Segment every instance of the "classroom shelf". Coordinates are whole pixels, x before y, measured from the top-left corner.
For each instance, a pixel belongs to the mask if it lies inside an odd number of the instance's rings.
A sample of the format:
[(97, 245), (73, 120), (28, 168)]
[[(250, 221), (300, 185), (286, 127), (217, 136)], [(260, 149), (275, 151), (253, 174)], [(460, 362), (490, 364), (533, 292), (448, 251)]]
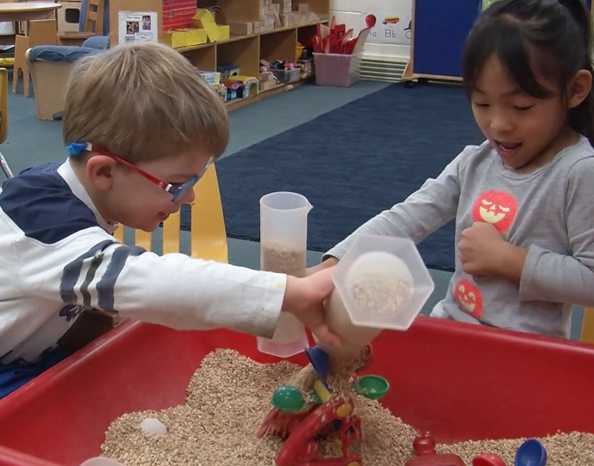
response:
[(204, 47), (202, 48), (197, 48), (186, 50), (183, 54), (194, 66), (201, 70), (211, 70), (216, 68), (217, 62), (217, 51), (215, 47)]
[(297, 37), (294, 29), (282, 29), (282, 30), (260, 36), (260, 58), (270, 62), (277, 60), (282, 60), (292, 62), (294, 62), (296, 58), (296, 47)]
[(297, 30), (298, 37), (298, 41), (302, 43), (310, 40), (315, 36), (317, 32), (317, 28), (315, 24), (311, 24), (313, 25), (304, 25)]
[(258, 76), (259, 70), (259, 38), (255, 36), (238, 41), (233, 41), (224, 43), (217, 46), (217, 64), (227, 63), (231, 63), (240, 69), (241, 75), (252, 76)]
[[(227, 40), (175, 49), (184, 55), (191, 63), (202, 71), (216, 71), (217, 65), (228, 62), (238, 67), (242, 75), (258, 77), (261, 58), (270, 61), (279, 60), (296, 61), (296, 44), (312, 38), (316, 32), (316, 23), (298, 24), (249, 35), (233, 35)], [(197, 0), (198, 8), (219, 7), (225, 13), (216, 12), (217, 23), (222, 24), (233, 22), (255, 22), (260, 20), (260, 0)], [(118, 43), (117, 16), (119, 11), (156, 11), (160, 18), (162, 17), (161, 0), (110, 0), (110, 41), (112, 45)], [(293, 0), (293, 10), (297, 11), (300, 4), (308, 3), (308, 9), (318, 15), (321, 23), (327, 23), (330, 16), (330, 0)], [(233, 110), (250, 104), (285, 90), (287, 84), (280, 84), (262, 92), (257, 96), (227, 103), (228, 110)], [(158, 39), (163, 40), (161, 31)], [(300, 83), (290, 83), (294, 87)]]

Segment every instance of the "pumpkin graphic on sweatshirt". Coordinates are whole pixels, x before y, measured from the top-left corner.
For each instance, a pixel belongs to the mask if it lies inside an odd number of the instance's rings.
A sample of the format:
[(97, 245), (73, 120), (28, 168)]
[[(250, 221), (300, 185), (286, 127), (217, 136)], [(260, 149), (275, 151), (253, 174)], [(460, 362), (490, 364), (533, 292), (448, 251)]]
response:
[(494, 225), (501, 234), (507, 231), (512, 225), (517, 213), (518, 207), (516, 200), (508, 193), (504, 191), (489, 190), (482, 193), (476, 200), (472, 209), (472, 217), (475, 222), (485, 222)]
[(454, 296), (461, 310), (474, 317), (480, 320), (483, 312), (482, 303), (482, 298), (479, 289), (467, 279), (461, 279), (454, 285)]

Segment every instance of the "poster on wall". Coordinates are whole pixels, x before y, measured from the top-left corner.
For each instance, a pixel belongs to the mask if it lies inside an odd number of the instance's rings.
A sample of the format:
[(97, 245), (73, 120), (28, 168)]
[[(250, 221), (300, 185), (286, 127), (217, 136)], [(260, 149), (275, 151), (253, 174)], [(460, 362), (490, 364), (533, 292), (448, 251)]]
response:
[(371, 27), (370, 33), (366, 43), (401, 45), (410, 45), (411, 41), (412, 33), (411, 13), (404, 14), (370, 11), (361, 13), (361, 29)]
[(118, 14), (118, 24), (119, 38), (118, 43), (122, 44), (139, 41), (149, 41), (158, 42), (158, 21), (156, 12), (130, 12), (120, 11)]

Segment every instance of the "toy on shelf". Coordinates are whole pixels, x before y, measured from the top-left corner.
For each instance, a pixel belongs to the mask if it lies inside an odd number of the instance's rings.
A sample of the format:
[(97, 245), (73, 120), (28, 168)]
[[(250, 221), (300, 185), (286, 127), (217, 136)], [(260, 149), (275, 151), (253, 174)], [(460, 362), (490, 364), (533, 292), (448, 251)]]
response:
[(355, 48), (358, 43), (362, 46), (366, 41), (372, 27), (363, 28), (357, 37), (353, 37), (353, 28), (347, 30), (345, 24), (336, 24), (335, 17), (332, 17), (330, 24), (327, 26), (321, 23), (316, 23), (317, 31), (311, 42), (315, 53), (339, 54), (350, 55), (354, 53)]
[[(362, 461), (359, 455), (350, 451), (349, 445), (361, 439), (361, 420), (355, 413), (355, 393), (370, 399), (380, 399), (389, 388), (388, 382), (379, 376), (369, 375), (358, 377), (353, 374), (369, 366), (371, 358), (371, 347), (369, 344), (361, 353), (361, 357), (352, 363), (350, 368), (333, 366), (327, 353), (317, 346), (305, 351), (310, 362), (298, 375), (294, 385), (281, 386), (274, 392), (271, 402), (273, 407), (264, 420), (258, 432), (258, 436), (276, 435), (286, 439), (275, 460), (277, 466), (362, 466)], [(339, 456), (330, 458), (320, 458), (320, 447), (315, 438), (326, 430), (330, 431), (330, 440)], [(331, 369), (344, 375), (345, 370), (352, 369), (353, 375), (344, 377), (350, 386), (333, 391), (329, 383), (329, 373)]]
[[(278, 83), (288, 84), (299, 81), (300, 72), (300, 68), (296, 63), (282, 60), (276, 60), (272, 62), (269, 62), (265, 60), (260, 60), (260, 74), (272, 74)], [(266, 81), (268, 78), (265, 78)]]
[(193, 0), (163, 0), (162, 9), (162, 28), (163, 32), (167, 32), (187, 28), (192, 22), (192, 18), (196, 13), (196, 2)]
[(243, 82), (239, 80), (222, 79), (221, 82), (226, 90), (226, 94), (225, 101), (229, 101), (237, 99), (240, 99), (244, 97), (244, 92), (245, 86)]
[[(214, 16), (209, 9), (201, 8), (195, 10), (195, 14), (191, 19), (191, 20), (195, 27), (204, 30), (207, 37), (210, 42), (229, 40), (230, 36), (230, 29), (229, 25), (225, 25), (217, 24)], [(193, 5), (197, 5), (195, 1)]]
[(240, 75), (240, 68), (231, 63), (224, 62), (226, 63), (221, 63), (217, 65), (217, 71), (221, 73), (221, 77), (227, 79), (229, 79), (235, 76)]
[(242, 98), (254, 97), (259, 94), (259, 82), (257, 78), (250, 76), (243, 76), (237, 75), (233, 77), (233, 80), (243, 82), (244, 87)]

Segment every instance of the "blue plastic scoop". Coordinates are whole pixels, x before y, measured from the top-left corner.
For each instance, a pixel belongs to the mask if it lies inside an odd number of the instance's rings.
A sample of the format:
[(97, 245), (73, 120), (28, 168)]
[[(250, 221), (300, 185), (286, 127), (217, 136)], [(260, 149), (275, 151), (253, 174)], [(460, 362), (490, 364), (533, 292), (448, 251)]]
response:
[(517, 450), (514, 460), (514, 466), (546, 466), (547, 460), (547, 454), (545, 449), (538, 439), (528, 439)]

